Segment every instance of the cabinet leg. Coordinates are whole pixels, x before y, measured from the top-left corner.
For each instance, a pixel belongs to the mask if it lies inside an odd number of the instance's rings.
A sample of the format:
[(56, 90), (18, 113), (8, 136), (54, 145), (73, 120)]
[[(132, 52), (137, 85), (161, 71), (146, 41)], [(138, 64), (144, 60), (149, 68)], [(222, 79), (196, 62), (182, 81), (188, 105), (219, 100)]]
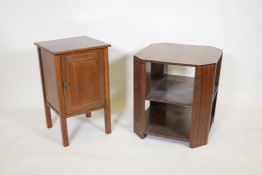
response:
[(104, 109), (104, 113), (105, 127), (105, 131), (108, 135), (109, 134), (112, 132), (111, 129), (111, 118), (110, 109), (110, 105), (106, 105), (106, 107)]
[(52, 126), (51, 111), (49, 106), (45, 105), (45, 114), (46, 120), (47, 128), (51, 128)]
[(92, 117), (91, 116), (91, 112), (88, 112), (84, 115), (88, 118)]
[(67, 126), (67, 122), (66, 117), (65, 115), (61, 115), (60, 117), (61, 127), (62, 139), (64, 147), (69, 146), (68, 131)]
[(210, 126), (212, 108), (212, 104), (215, 82), (215, 76), (216, 66), (214, 65), (210, 65), (212, 66), (197, 67), (195, 71), (194, 94), (193, 98), (192, 115), (190, 131), (190, 147), (192, 148), (204, 145), (206, 145), (208, 141), (208, 137)]
[(145, 63), (139, 59), (135, 57), (134, 58), (134, 132), (142, 139), (146, 136), (145, 133), (145, 124), (146, 126), (145, 119), (145, 78), (146, 70)]
[(109, 134), (112, 132), (111, 125), (111, 118), (110, 101), (110, 90), (109, 77), (109, 73), (108, 56), (108, 49), (105, 49), (104, 54), (104, 65), (105, 87), (105, 102), (104, 111), (105, 127), (105, 131), (108, 135)]

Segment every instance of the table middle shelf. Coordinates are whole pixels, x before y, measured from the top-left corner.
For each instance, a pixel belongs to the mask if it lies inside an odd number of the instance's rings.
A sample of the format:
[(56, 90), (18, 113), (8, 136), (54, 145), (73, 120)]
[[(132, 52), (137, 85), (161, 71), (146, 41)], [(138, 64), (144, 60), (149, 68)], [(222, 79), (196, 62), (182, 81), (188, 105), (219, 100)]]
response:
[(193, 95), (194, 85), (194, 78), (190, 77), (174, 75), (169, 75), (167, 74), (160, 78), (150, 78), (148, 94), (147, 93), (146, 100), (148, 100), (158, 102), (188, 106), (192, 106)]

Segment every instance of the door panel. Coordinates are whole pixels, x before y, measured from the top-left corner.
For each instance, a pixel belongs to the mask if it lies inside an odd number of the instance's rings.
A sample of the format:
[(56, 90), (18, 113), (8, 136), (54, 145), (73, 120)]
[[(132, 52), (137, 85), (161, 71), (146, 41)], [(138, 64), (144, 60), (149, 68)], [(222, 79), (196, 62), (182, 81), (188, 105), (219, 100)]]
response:
[(64, 86), (65, 99), (66, 109), (68, 114), (79, 112), (84, 112), (91, 108), (97, 107), (103, 105), (103, 85), (104, 87), (103, 80), (103, 52), (99, 50), (90, 52), (65, 56), (63, 59), (63, 76), (64, 82), (66, 86)]

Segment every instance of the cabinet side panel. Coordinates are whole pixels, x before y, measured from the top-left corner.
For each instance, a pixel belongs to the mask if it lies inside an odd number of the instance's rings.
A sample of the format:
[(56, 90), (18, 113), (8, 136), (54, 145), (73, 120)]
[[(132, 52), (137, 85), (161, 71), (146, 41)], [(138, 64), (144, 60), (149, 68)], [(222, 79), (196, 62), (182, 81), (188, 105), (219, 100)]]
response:
[(54, 55), (53, 55), (47, 51), (42, 49), (40, 49), (41, 63), (42, 63), (43, 77), (44, 82), (45, 94), (46, 102), (50, 105), (58, 112), (60, 111), (59, 108), (59, 102), (58, 93), (57, 88), (58, 90), (56, 74), (55, 63)]

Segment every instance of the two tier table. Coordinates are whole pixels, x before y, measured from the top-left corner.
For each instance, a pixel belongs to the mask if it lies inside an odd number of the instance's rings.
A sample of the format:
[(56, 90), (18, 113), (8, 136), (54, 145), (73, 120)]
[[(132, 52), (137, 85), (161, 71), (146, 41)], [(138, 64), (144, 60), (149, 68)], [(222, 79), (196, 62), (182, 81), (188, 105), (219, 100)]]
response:
[[(214, 119), (218, 90), (219, 80), (222, 58), (222, 50), (217, 48), (208, 46), (186, 45), (170, 43), (159, 43), (152, 44), (145, 48), (134, 56), (134, 131), (140, 138), (144, 138), (147, 134), (152, 135), (167, 137), (189, 142), (191, 148), (197, 147), (207, 144), (209, 131)], [(175, 65), (195, 67), (195, 77), (180, 76), (168, 74), (168, 65)], [(147, 99), (151, 105), (145, 110), (145, 103)]]

